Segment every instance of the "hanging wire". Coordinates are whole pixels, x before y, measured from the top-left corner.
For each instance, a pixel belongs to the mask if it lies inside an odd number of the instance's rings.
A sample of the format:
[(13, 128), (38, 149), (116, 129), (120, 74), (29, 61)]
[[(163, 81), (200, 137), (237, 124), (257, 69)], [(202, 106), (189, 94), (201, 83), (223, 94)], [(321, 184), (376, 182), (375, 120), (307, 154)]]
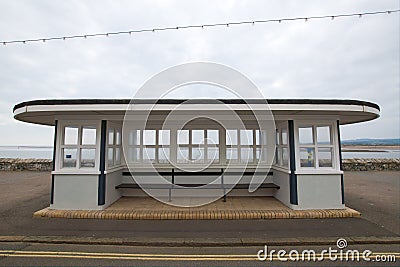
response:
[(306, 22), (312, 19), (328, 19), (334, 20), (335, 18), (348, 17), (357, 17), (361, 18), (368, 15), (389, 14), (393, 13), (400, 12), (400, 9), (396, 10), (379, 11), (359, 13), (343, 14), (330, 15), (318, 16), (300, 17), (288, 18), (272, 19), (262, 20), (242, 21), (236, 22), (220, 23), (197, 25), (191, 25), (171, 27), (156, 28), (146, 29), (139, 29), (135, 30), (123, 31), (100, 33), (89, 34), (75, 35), (56, 37), (43, 38), (33, 39), (17, 40), (5, 41), (0, 41), (4, 45), (16, 43), (21, 43), (25, 44), (29, 43), (42, 41), (44, 44), (46, 41), (59, 40), (63, 40), (81, 38), (88, 39), (86, 38), (103, 36), (108, 37), (116, 35), (128, 34), (131, 35), (134, 33), (152, 32), (184, 29), (195, 28), (199, 28), (203, 29), (206, 28), (223, 26), (228, 27), (232, 25), (237, 25), (250, 24), (250, 25), (266, 23), (276, 22), (280, 23), (286, 21), (295, 21), (302, 20)]

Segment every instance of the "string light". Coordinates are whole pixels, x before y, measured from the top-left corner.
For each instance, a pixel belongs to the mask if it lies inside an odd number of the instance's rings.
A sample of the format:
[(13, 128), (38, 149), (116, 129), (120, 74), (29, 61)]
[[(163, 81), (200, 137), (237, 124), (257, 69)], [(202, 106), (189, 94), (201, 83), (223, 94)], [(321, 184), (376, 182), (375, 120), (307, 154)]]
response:
[(245, 21), (222, 23), (209, 24), (197, 25), (191, 25), (171, 27), (144, 29), (125, 31), (112, 32), (102, 33), (88, 34), (76, 35), (59, 37), (55, 37), (32, 39), (18, 40), (4, 41), (0, 41), (5, 47), (7, 44), (20, 43), (26, 44), (29, 43), (42, 41), (43, 42), (55, 40), (64, 40), (69, 39), (82, 38), (86, 39), (89, 37), (105, 36), (127, 34), (132, 35), (132, 33), (136, 33), (151, 32), (173, 30), (195, 28), (200, 28), (224, 26), (227, 27), (234, 25), (250, 24), (252, 25), (264, 23), (276, 22), (280, 23), (284, 21), (294, 21), (303, 20), (306, 22), (312, 19), (325, 19), (329, 18), (333, 21), (335, 18), (346, 17), (351, 17), (358, 16), (360, 19), (362, 16), (384, 14), (389, 14), (393, 13), (400, 12), (400, 9), (396, 10), (381, 11), (371, 12), (358, 13), (346, 14), (341, 14), (331, 15), (317, 16), (301, 17), (287, 18), (273, 19), (263, 20)]

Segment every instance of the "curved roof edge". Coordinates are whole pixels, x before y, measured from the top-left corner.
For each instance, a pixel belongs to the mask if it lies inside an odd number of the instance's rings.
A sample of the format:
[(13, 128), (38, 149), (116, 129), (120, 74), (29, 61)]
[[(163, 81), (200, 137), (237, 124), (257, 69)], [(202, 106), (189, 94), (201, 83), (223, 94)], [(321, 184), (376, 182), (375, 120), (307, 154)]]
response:
[[(156, 104), (181, 104), (186, 101), (190, 100), (190, 104), (208, 104), (211, 99), (47, 99), (45, 100), (35, 100), (22, 102), (14, 106), (13, 112), (17, 109), (29, 106), (46, 105), (81, 105), (104, 104)], [(374, 108), (380, 111), (379, 105), (374, 103), (360, 100), (340, 99), (215, 99), (225, 104), (265, 104), (266, 100), (270, 104), (316, 104), (339, 105), (361, 105)], [(209, 104), (216, 104), (212, 102)]]

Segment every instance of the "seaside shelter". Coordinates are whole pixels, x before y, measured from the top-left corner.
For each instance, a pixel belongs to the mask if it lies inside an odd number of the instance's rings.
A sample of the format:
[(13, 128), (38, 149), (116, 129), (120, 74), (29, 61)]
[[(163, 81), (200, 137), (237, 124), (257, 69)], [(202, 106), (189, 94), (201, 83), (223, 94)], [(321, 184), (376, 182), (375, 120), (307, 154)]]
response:
[[(50, 209), (69, 210), (103, 210), (123, 196), (147, 196), (148, 190), (153, 190), (160, 197), (172, 202), (176, 196), (183, 197), (196, 196), (204, 184), (211, 184), (206, 192), (220, 192), (221, 201), (229, 201), (229, 196), (267, 196), (274, 197), (288, 207), (295, 210), (320, 209), (345, 209), (343, 172), (341, 164), (340, 125), (350, 124), (372, 120), (379, 117), (380, 109), (377, 104), (356, 100), (316, 99), (197, 99), (188, 101), (183, 99), (74, 99), (70, 100), (36, 100), (19, 103), (14, 108), (14, 118), (20, 121), (54, 127), (54, 149)], [(150, 167), (165, 178), (165, 183), (156, 182), (148, 171)], [(252, 190), (248, 190), (252, 183), (258, 185)], [(188, 191), (181, 190), (182, 186), (190, 187)], [(270, 116), (261, 117), (266, 111)], [(269, 110), (264, 110), (267, 101)]]

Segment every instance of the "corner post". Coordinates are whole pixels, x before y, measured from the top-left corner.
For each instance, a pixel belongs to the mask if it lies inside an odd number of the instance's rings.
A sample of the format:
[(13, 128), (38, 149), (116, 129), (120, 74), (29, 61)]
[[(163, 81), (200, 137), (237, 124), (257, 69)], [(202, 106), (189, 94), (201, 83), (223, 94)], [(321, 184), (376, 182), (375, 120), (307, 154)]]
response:
[(295, 172), (296, 170), (296, 163), (295, 148), (294, 121), (289, 119), (288, 123), (289, 145), (289, 150), (290, 158), (289, 156), (290, 164), (289, 186), (290, 188), (290, 203), (294, 205), (298, 205), (298, 201), (297, 182), (297, 176)]
[[(54, 131), (54, 135), (53, 152), (53, 158), (52, 167), (52, 171), (55, 171), (56, 158), (57, 142), (57, 136), (58, 120), (55, 120)], [(53, 173), (51, 176), (52, 177), (51, 182), (51, 187), (50, 204), (54, 204), (54, 189), (55, 177)]]
[(101, 123), (100, 142), (100, 159), (99, 170), (100, 172), (98, 182), (98, 205), (104, 205), (105, 203), (106, 178), (105, 169), (105, 157), (106, 153), (107, 121), (102, 119)]
[[(341, 147), (340, 127), (340, 123), (338, 119), (337, 122), (337, 128), (338, 144), (339, 162), (340, 171), (343, 172), (342, 154)], [(341, 194), (342, 204), (344, 204), (344, 175), (345, 174), (341, 173)]]

